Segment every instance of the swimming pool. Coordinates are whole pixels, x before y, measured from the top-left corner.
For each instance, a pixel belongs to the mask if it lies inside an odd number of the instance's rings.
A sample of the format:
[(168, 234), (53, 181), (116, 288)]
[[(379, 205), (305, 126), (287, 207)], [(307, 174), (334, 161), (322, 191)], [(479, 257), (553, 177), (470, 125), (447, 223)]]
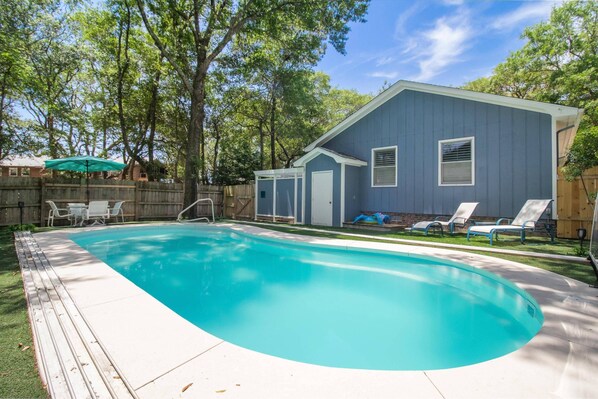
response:
[(512, 352), (525, 344), (537, 333), (543, 322), (542, 313), (532, 297), (509, 282), (489, 273), (444, 260), (386, 252), (336, 248), (260, 238), (212, 226), (175, 225), (98, 231), (71, 235), (72, 239), (177, 313), (204, 330), (220, 338), (243, 347), (272, 355), (303, 362), (337, 367), (386, 370), (414, 370), (448, 368), (481, 362)]

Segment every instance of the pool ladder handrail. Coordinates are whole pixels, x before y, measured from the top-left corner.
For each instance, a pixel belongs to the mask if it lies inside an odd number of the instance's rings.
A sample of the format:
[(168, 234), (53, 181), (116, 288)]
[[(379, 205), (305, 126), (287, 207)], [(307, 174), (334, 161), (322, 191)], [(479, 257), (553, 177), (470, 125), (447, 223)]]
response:
[[(208, 198), (202, 198), (197, 200), (179, 213), (177, 217), (177, 222), (183, 223), (184, 222), (192, 222), (196, 221), (205, 220), (209, 223), (213, 223), (215, 222), (214, 205), (212, 199)], [(205, 201), (209, 201), (211, 205), (212, 221), (210, 222), (209, 218), (207, 217), (203, 217), (192, 219), (187, 220), (183, 220), (182, 215), (187, 211), (193, 207), (200, 202), (207, 202)]]

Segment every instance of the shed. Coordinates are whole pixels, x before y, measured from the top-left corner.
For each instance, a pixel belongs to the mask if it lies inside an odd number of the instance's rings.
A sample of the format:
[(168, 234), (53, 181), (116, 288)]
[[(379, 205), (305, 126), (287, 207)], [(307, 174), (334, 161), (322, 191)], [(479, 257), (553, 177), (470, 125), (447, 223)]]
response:
[(484, 218), (513, 217), (528, 199), (554, 199), (548, 217), (557, 219), (557, 170), (559, 158), (564, 157), (575, 135), (582, 113), (581, 109), (422, 83), (399, 81), (306, 147), (306, 154), (294, 163), (294, 167), (303, 169), (302, 220), (309, 224), (340, 226), (362, 212), (380, 212), (398, 215), (406, 219), (452, 214), (461, 202), (480, 202), (475, 215)]

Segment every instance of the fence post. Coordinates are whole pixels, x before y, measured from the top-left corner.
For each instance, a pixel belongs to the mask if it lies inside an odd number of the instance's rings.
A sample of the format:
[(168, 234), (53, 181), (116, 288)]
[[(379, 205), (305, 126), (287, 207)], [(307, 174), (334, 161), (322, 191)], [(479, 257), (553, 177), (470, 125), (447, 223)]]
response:
[(46, 194), (45, 192), (46, 190), (46, 186), (45, 179), (42, 177), (40, 180), (40, 227), (44, 227), (45, 223), (45, 211), (44, 207)]

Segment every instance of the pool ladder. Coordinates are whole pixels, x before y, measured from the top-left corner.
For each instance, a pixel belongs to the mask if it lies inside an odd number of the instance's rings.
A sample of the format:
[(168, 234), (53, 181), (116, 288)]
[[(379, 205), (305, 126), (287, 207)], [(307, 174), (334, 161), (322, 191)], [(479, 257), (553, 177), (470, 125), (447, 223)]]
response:
[[(209, 223), (214, 223), (215, 219), (214, 212), (214, 205), (212, 199), (208, 198), (203, 198), (197, 200), (179, 213), (177, 217), (177, 222), (192, 222), (204, 220)], [(209, 202), (211, 206), (212, 221), (210, 222), (209, 218), (207, 217), (202, 217), (193, 219), (185, 220), (182, 217), (183, 214), (190, 209), (196, 205), (201, 202)]]

